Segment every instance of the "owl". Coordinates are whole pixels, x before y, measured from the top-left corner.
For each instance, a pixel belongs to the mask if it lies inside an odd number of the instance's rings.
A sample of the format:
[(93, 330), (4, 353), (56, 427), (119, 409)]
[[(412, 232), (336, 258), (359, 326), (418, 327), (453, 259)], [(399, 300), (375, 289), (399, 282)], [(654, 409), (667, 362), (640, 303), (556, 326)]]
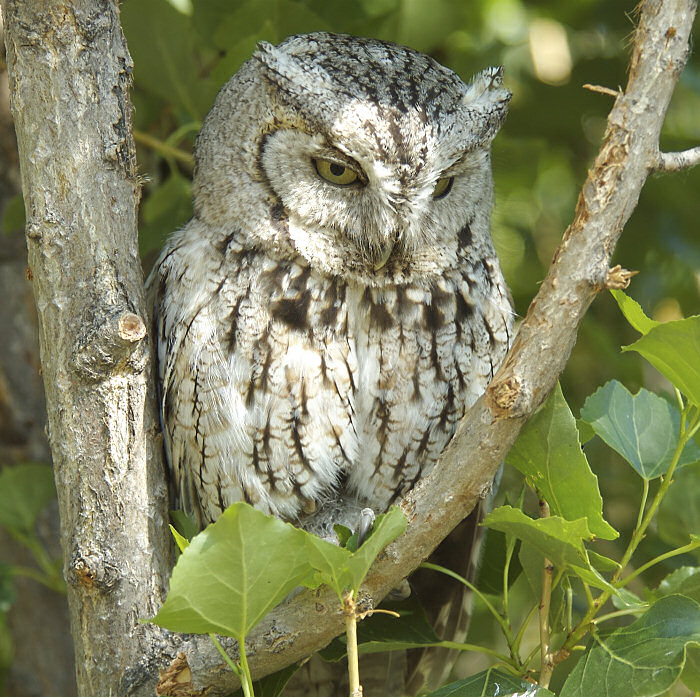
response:
[(465, 412), (483, 392), (506, 353), (512, 333), (511, 304), (490, 236), (489, 221), (493, 192), (489, 147), (505, 116), (509, 99), (500, 68), (485, 69), (468, 84), (433, 59), (404, 47), (382, 41), (322, 33), (291, 37), (276, 47), (264, 42), (221, 90), (196, 142), (193, 219), (168, 240), (149, 281), (153, 297), (162, 425), (176, 503), (203, 525), (215, 520), (230, 504), (240, 501), (331, 539), (336, 522), (355, 528), (363, 507), (381, 514), (433, 468)]

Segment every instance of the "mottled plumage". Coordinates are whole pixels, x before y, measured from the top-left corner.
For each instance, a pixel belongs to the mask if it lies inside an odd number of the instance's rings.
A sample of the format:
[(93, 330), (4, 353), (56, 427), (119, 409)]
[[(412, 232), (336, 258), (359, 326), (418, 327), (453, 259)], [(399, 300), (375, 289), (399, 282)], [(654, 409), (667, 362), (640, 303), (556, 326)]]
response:
[[(178, 502), (204, 524), (217, 518), (228, 505), (240, 500), (325, 535), (337, 521), (353, 525), (359, 509), (367, 505), (381, 513), (434, 465), (465, 411), (483, 391), (505, 353), (511, 333), (511, 307), (488, 231), (492, 191), (489, 146), (506, 112), (509, 94), (501, 85), (500, 69), (486, 69), (469, 85), (425, 55), (389, 43), (330, 34), (292, 37), (277, 47), (264, 43), (221, 91), (197, 141), (193, 220), (170, 238), (152, 275), (166, 448)], [(353, 183), (337, 184), (335, 171)]]
[[(216, 519), (228, 505), (241, 500), (331, 539), (335, 522), (356, 528), (363, 506), (382, 513), (433, 467), (464, 413), (483, 391), (506, 353), (512, 330), (512, 309), (489, 233), (492, 186), (489, 146), (505, 115), (510, 94), (501, 85), (501, 69), (485, 69), (468, 85), (430, 58), (395, 44), (330, 34), (291, 37), (277, 47), (262, 42), (252, 57), (221, 91), (197, 141), (193, 220), (170, 238), (149, 281), (153, 295), (164, 436), (176, 502), (203, 525)], [(383, 658), (362, 663), (368, 692), (395, 694), (419, 690), (428, 673), (440, 680), (446, 671), (434, 661), (413, 663), (414, 673), (407, 683), (406, 657), (393, 653), (390, 664)], [(297, 681), (301, 694), (339, 694), (338, 672), (310, 663)], [(466, 626), (460, 586), (454, 596), (442, 588), (439, 595), (456, 611), (435, 607), (437, 621), (454, 639)], [(463, 573), (467, 573), (472, 535), (469, 522), (452, 538)]]

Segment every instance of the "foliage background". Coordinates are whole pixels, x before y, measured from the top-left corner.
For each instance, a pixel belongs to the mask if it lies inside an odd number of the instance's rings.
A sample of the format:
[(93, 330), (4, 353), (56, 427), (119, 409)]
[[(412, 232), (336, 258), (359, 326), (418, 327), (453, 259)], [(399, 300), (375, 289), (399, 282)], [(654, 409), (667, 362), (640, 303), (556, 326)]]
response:
[[(573, 214), (577, 193), (600, 143), (612, 97), (582, 89), (584, 82), (615, 89), (625, 84), (630, 39), (634, 23), (634, 3), (603, 0), (579, 0), (573, 4), (544, 0), (267, 0), (124, 0), (121, 5), (122, 21), (135, 66), (133, 98), (139, 166), (145, 184), (139, 231), (146, 272), (168, 233), (184, 223), (191, 215), (189, 154), (197, 131), (219, 88), (250, 55), (259, 39), (278, 42), (290, 34), (321, 30), (369, 36), (398, 42), (428, 53), (466, 79), (485, 66), (504, 64), (507, 85), (514, 94), (507, 122), (495, 142), (493, 157), (496, 197), (492, 231), (517, 312), (523, 315)], [(615, 262), (640, 271), (629, 291), (655, 319), (664, 320), (700, 313), (700, 168), (683, 173), (650, 178), (616, 253)], [(637, 338), (622, 319), (612, 299), (604, 295), (595, 302), (586, 318), (561, 385), (575, 415), (588, 394), (614, 376), (634, 392), (641, 386), (664, 390), (664, 384), (639, 356), (620, 353), (619, 347)], [(593, 440), (585, 447), (593, 468), (601, 480), (607, 519), (624, 534), (634, 524), (640, 482), (616, 455)], [(644, 542), (640, 562), (665, 550), (665, 542), (682, 544), (688, 532), (700, 533), (700, 479), (687, 468), (660, 517), (659, 529)], [(694, 54), (683, 73), (666, 120), (661, 146), (668, 151), (700, 144), (700, 59)], [(0, 215), (5, 233), (18, 227), (21, 206), (12, 201)]]

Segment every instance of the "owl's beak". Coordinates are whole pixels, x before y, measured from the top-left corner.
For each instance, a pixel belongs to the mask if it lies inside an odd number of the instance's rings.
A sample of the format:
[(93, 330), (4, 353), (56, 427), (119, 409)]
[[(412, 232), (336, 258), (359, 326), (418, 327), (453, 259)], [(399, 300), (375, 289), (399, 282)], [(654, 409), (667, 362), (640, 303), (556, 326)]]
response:
[(378, 271), (384, 267), (388, 261), (391, 255), (395, 245), (395, 241), (391, 241), (386, 244), (381, 250), (377, 258), (374, 263), (373, 267), (374, 271)]

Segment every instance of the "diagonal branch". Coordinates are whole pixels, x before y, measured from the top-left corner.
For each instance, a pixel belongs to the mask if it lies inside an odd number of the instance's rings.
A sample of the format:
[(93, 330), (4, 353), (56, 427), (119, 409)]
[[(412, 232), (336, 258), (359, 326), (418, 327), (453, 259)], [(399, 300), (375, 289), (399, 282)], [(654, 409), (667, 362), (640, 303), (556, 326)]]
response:
[[(228, 694), (235, 681), (207, 637), (176, 636), (136, 622), (155, 613), (171, 563), (165, 546), (165, 477), (157, 455), (159, 447), (148, 357), (140, 331), (114, 334), (124, 322), (138, 331), (145, 312), (135, 244), (138, 188), (132, 165), (133, 148), (127, 91), (131, 63), (118, 26), (117, 0), (1, 0), (5, 19), (8, 58), (28, 220), (27, 237), (41, 327), (41, 349), (61, 518), (74, 640), (78, 651), (80, 695), (151, 695), (157, 679), (155, 667), (169, 665), (179, 652), (187, 656), (169, 671), (183, 695), (208, 686), (210, 696)], [(494, 474), (526, 420), (544, 400), (565, 366), (587, 307), (608, 282), (611, 257), (623, 227), (633, 211), (648, 173), (659, 169), (658, 142), (666, 108), (685, 61), (696, 0), (645, 0), (642, 4), (626, 90), (616, 96), (604, 141), (580, 194), (575, 214), (505, 361), (486, 392), (465, 417), (437, 467), (401, 503), (410, 521), (406, 534), (389, 547), (372, 569), (359, 601), (377, 602), (419, 565), (488, 490)], [(332, 591), (303, 592), (271, 613), (245, 642), (252, 670), (260, 677), (317, 651), (343, 630), (344, 619)], [(609, 278), (619, 283), (620, 271)]]

